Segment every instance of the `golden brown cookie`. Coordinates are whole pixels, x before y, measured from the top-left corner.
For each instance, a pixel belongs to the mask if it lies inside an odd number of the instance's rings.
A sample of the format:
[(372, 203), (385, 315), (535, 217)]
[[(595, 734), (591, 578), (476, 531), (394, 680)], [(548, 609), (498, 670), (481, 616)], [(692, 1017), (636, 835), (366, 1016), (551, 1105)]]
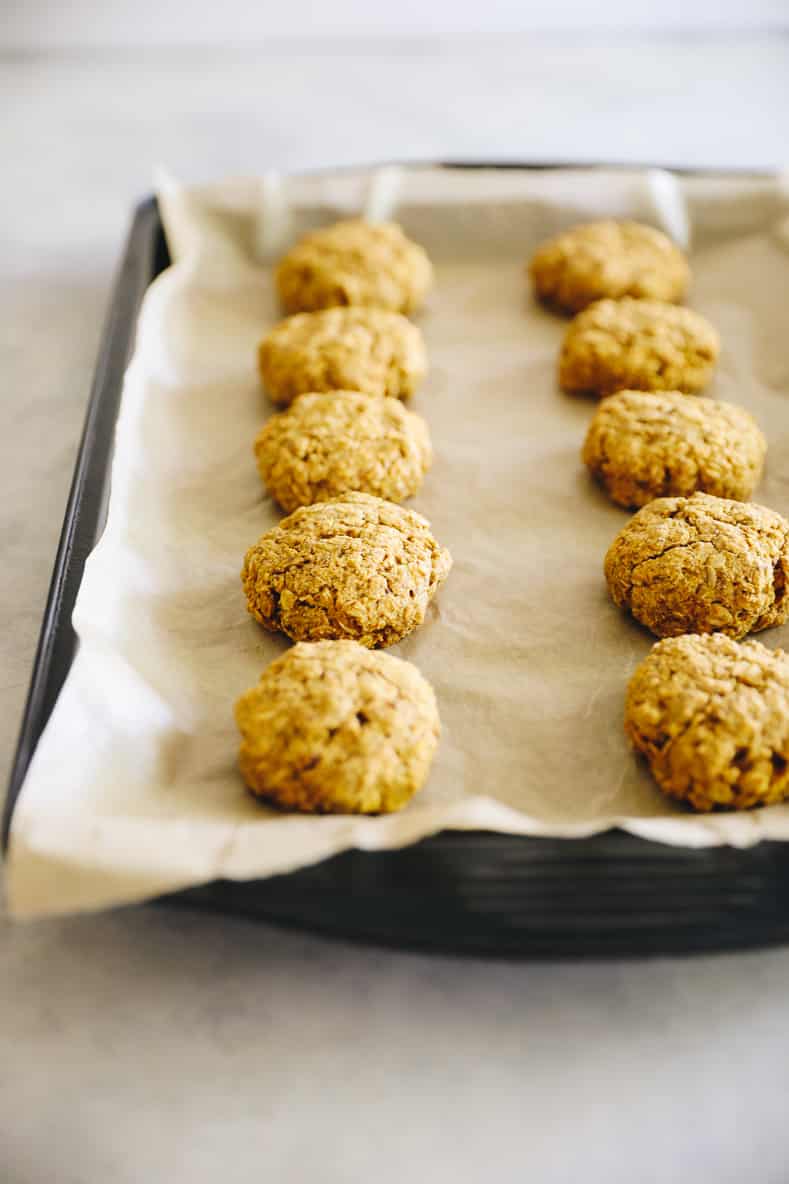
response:
[(269, 419), (255, 440), (255, 452), (260, 476), (271, 494), (286, 511), (356, 491), (372, 494), (397, 503), (416, 493), (431, 462), (432, 452), (428, 427), (423, 418), (405, 409), (399, 400), (353, 392), (337, 391), (300, 395), (286, 411)]
[(372, 308), (334, 308), (319, 312), (298, 314), (279, 323), (260, 344), (258, 358), (261, 379), (272, 401), (285, 406), (302, 393), (344, 389), (405, 399), (412, 395), (427, 372), (427, 356), (421, 330), (399, 314)]
[(371, 648), (390, 645), (400, 640), (423, 622), (429, 603), (451, 568), (451, 556), (433, 539), (428, 522), (421, 516), (385, 500), (362, 493), (350, 493), (334, 500), (300, 508), (259, 539), (247, 552), (241, 574), (249, 612), (268, 630), (283, 632), (296, 641), (351, 639)]
[(281, 261), (275, 274), (281, 303), (287, 312), (313, 311), (338, 306), (361, 306), (382, 308), (409, 315), (421, 306), (432, 284), (434, 270), (424, 249), (407, 238), (400, 226), (392, 222), (371, 223), (358, 218), (339, 222), (305, 235)]
[(689, 270), (686, 258), (676, 245), (661, 231), (636, 222), (606, 220), (577, 226), (543, 244), (532, 258), (529, 268), (537, 297), (550, 306), (574, 314), (599, 299), (630, 297), (675, 302), (683, 300), (689, 280)]
[(704, 493), (696, 493), (690, 498), (662, 498), (651, 502), (637, 512), (616, 537), (605, 558), (605, 575), (612, 599), (660, 638), (687, 633), (721, 632), (735, 638), (785, 622), (789, 614), (789, 599), (786, 586), (789, 573), (789, 524), (781, 515), (759, 505), (718, 498)]
[(565, 391), (603, 395), (625, 389), (644, 390), (672, 390), (694, 393), (702, 389), (710, 379), (719, 351), (719, 336), (706, 319), (692, 310), (661, 302), (625, 298), (621, 300), (600, 300), (577, 315), (567, 328), (559, 357), (559, 383)]
[(400, 810), (425, 782), (438, 743), (440, 724), (433, 690), (415, 666), (394, 656), (369, 650), (350, 640), (296, 645), (266, 668), (257, 685), (240, 697), (234, 710), (242, 739), (239, 757), (240, 772), (251, 791), (284, 809), (325, 813), (384, 813)]
[(689, 496), (697, 490), (736, 500), (748, 500), (762, 474), (767, 442), (751, 415), (740, 407), (706, 398), (691, 398), (679, 392), (664, 393), (624, 391), (603, 399), (594, 414), (582, 449), (583, 462), (615, 503), (627, 507), (639, 507), (656, 498), (666, 496)]
[(707, 811), (717, 808), (742, 809), (779, 802), (789, 796), (789, 655), (780, 650), (771, 651), (757, 642), (739, 643), (717, 633), (711, 636), (688, 635), (660, 641), (635, 671), (628, 688), (625, 713), (625, 731), (636, 749), (643, 753), (660, 788), (671, 797), (686, 801), (694, 810)]

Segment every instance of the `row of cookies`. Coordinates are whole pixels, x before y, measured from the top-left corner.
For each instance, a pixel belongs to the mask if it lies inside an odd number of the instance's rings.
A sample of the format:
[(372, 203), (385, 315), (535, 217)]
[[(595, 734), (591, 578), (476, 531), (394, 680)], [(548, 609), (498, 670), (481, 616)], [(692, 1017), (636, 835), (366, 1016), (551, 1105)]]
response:
[(243, 562), (242, 581), (249, 612), (264, 629), (283, 633), (297, 644), (269, 666), (235, 706), (242, 739), (238, 764), (252, 793), (282, 808), (310, 812), (377, 813), (400, 809), (426, 781), (441, 728), (434, 691), (413, 664), (381, 652), (420, 625), (452, 562), (448, 551), (437, 543), (424, 517), (397, 504), (417, 493), (433, 456), (428, 424), (404, 405), (427, 373), (427, 355), (421, 331), (405, 317), (419, 308), (432, 282), (432, 267), (423, 249), (408, 240), (397, 225), (346, 221), (305, 236), (281, 262), (275, 275), (281, 304), (290, 315), (262, 340), (257, 358), (262, 385), (279, 411), (268, 420), (253, 443), (258, 470), (267, 491), (288, 516), (249, 548)]
[(627, 693), (624, 727), (635, 748), (644, 754), (661, 789), (698, 810), (747, 807), (779, 801), (789, 794), (789, 656), (739, 639), (789, 619), (789, 523), (774, 511), (748, 502), (765, 466), (766, 440), (753, 419), (744, 409), (707, 398), (690, 399), (709, 381), (719, 350), (718, 334), (701, 315), (677, 305), (684, 297), (691, 272), (683, 255), (664, 234), (639, 224), (604, 222), (579, 227), (542, 246), (530, 264), (536, 294), (546, 303), (576, 315), (566, 331), (558, 363), (561, 388), (603, 397), (584, 440), (582, 461), (615, 503), (639, 511), (619, 533), (605, 556), (604, 572), (612, 599), (662, 640), (633, 674)]

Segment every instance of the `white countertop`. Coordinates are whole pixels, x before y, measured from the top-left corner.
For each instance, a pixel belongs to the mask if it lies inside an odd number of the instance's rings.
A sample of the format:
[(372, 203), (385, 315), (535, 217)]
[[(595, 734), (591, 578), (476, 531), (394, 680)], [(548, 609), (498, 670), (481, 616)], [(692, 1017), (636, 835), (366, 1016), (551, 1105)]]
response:
[[(789, 1027), (789, 951), (644, 963), (510, 965), (382, 952), (278, 931), (265, 926), (159, 908), (21, 926), (0, 922), (0, 1178), (4, 1184), (249, 1181), (419, 1181), (659, 1182), (694, 1178), (704, 1184), (783, 1184), (787, 1180), (789, 1079), (782, 1028)], [(0, 590), (4, 627), (0, 653), (0, 750), (8, 762), (16, 735), (114, 266), (133, 201), (148, 190), (157, 163), (186, 178), (387, 158), (467, 157), (633, 161), (760, 168), (789, 164), (789, 42), (728, 36), (607, 45), (518, 40), (378, 46), (287, 48), (236, 54), (184, 51), (0, 58), (0, 147), (4, 164), (0, 307), (3, 569)]]

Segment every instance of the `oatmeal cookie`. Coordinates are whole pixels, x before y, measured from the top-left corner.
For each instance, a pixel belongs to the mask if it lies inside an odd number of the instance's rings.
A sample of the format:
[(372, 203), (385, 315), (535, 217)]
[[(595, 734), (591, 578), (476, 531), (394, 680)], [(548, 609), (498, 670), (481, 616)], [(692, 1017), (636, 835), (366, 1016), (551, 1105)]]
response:
[(286, 511), (355, 491), (364, 492), (398, 503), (416, 493), (433, 457), (427, 423), (396, 399), (343, 391), (302, 394), (286, 411), (272, 417), (257, 436), (254, 448), (260, 475), (269, 492)]
[(385, 813), (401, 809), (426, 780), (438, 742), (440, 726), (434, 691), (414, 665), (388, 654), (373, 652), (352, 641), (327, 641), (296, 645), (266, 669), (256, 685), (239, 698), (234, 712), (242, 738), (239, 757), (241, 774), (252, 792), (286, 810), (327, 813)]
[(711, 636), (685, 635), (658, 642), (631, 678), (626, 697), (625, 730), (635, 748), (647, 758), (653, 776), (664, 793), (687, 803), (698, 812), (718, 808), (741, 809), (780, 802), (789, 795), (789, 655), (780, 650), (771, 651), (757, 642), (740, 643), (717, 633)]
[(605, 556), (605, 575), (612, 599), (660, 638), (682, 634), (722, 632), (735, 639), (784, 622), (789, 615), (789, 599), (786, 586), (789, 573), (789, 524), (781, 515), (759, 505), (718, 498), (702, 492), (687, 498), (660, 498), (645, 505), (618, 534)]
[(451, 556), (432, 537), (429, 523), (417, 513), (365, 493), (350, 493), (334, 500), (301, 507), (262, 537), (247, 551), (241, 575), (249, 611), (266, 630), (283, 632), (296, 641), (351, 638), (372, 649), (396, 643), (423, 622), (429, 603), (451, 568)]
[(373, 223), (353, 218), (306, 234), (282, 260), (277, 268), (276, 281), (281, 302), (286, 312), (314, 311), (337, 306), (357, 306), (376, 307), (406, 314), (416, 311), (422, 304), (433, 282), (433, 268), (424, 249), (407, 238), (400, 226), (392, 222)]
[(667, 393), (624, 391), (602, 400), (593, 417), (582, 450), (582, 460), (613, 501), (625, 507), (639, 507), (656, 498), (666, 496), (689, 496), (697, 490), (736, 500), (748, 500), (762, 475), (767, 442), (751, 415), (737, 406), (702, 397), (692, 398), (676, 391)]
[(559, 383), (565, 391), (603, 395), (625, 389), (646, 390), (674, 390), (695, 394), (709, 382), (719, 351), (719, 335), (704, 317), (689, 309), (662, 302), (625, 298), (621, 300), (600, 300), (577, 315), (567, 328), (559, 357)]
[(334, 308), (319, 312), (298, 314), (279, 323), (259, 345), (258, 360), (261, 379), (272, 401), (285, 406), (302, 393), (347, 389), (375, 395), (385, 395), (405, 399), (412, 395), (427, 372), (427, 354), (420, 329), (399, 314), (372, 308)]
[(675, 303), (683, 299), (689, 282), (689, 267), (683, 252), (661, 231), (636, 222), (606, 220), (577, 226), (543, 244), (532, 258), (529, 268), (537, 297), (547, 304), (564, 312), (575, 313), (599, 299), (628, 297), (653, 299)]

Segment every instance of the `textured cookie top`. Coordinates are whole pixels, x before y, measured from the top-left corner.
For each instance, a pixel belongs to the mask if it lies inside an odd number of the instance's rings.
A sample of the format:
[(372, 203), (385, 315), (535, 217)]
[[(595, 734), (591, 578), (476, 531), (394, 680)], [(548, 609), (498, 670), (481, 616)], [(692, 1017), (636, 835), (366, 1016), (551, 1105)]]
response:
[(581, 458), (612, 499), (624, 507), (639, 507), (660, 496), (689, 496), (698, 490), (727, 498), (747, 500), (761, 477), (766, 450), (766, 439), (749, 413), (740, 407), (702, 397), (692, 398), (678, 392), (663, 393), (624, 391), (603, 399), (594, 413), (583, 447)]
[(651, 227), (631, 221), (599, 221), (577, 226), (543, 244), (531, 259), (530, 270), (536, 293), (541, 300), (563, 311), (576, 313), (598, 299), (629, 297), (654, 299), (671, 302), (681, 301), (688, 285), (689, 269), (685, 256), (665, 234)]
[(739, 643), (717, 633), (711, 636), (683, 636), (658, 642), (633, 675), (628, 688), (625, 712), (625, 729), (635, 748), (644, 754), (661, 789), (670, 796), (687, 801), (695, 810), (708, 811), (716, 807), (744, 808), (781, 801), (789, 794), (789, 656), (780, 650), (771, 651), (757, 642)]
[(319, 312), (298, 314), (279, 323), (260, 344), (258, 359), (262, 382), (276, 404), (287, 405), (301, 393), (345, 389), (400, 398), (410, 398), (427, 372), (427, 355), (421, 331), (399, 314), (371, 308), (334, 308)]
[(708, 382), (719, 353), (719, 335), (706, 319), (694, 311), (663, 302), (625, 298), (621, 300), (601, 300), (577, 315), (569, 325), (562, 346), (559, 361), (559, 382), (563, 389), (572, 392), (587, 392), (602, 395), (625, 389), (697, 392)]
[(380, 498), (353, 492), (335, 500), (302, 507), (260, 538), (247, 552), (241, 574), (249, 611), (268, 630), (279, 630), (298, 641), (350, 638), (372, 648), (395, 643), (423, 622), (428, 605), (452, 566), (449, 552), (438, 545), (424, 517)]
[(305, 235), (281, 261), (276, 272), (277, 287), (283, 307), (288, 312), (313, 311), (338, 306), (358, 306), (377, 307), (408, 314), (419, 308), (432, 285), (433, 273), (430, 261), (424, 249), (407, 238), (400, 226), (394, 223), (372, 223), (356, 219), (343, 221)]
[(369, 650), (349, 640), (296, 645), (266, 669), (257, 685), (240, 697), (234, 711), (242, 739), (238, 764), (250, 790), (284, 808), (308, 812), (368, 813), (389, 812), (401, 808), (426, 780), (441, 729), (433, 690), (415, 666), (394, 656)]
[(659, 637), (720, 631), (735, 638), (784, 622), (789, 614), (786, 584), (789, 573), (789, 523), (778, 514), (762, 506), (697, 493), (689, 498), (660, 498), (643, 507), (618, 534), (605, 557), (605, 574), (613, 600)]
[(270, 418), (255, 440), (255, 452), (260, 475), (270, 493), (286, 511), (355, 491), (364, 492), (397, 502), (415, 494), (433, 457), (427, 423), (396, 399), (343, 391), (300, 395), (286, 411)]

